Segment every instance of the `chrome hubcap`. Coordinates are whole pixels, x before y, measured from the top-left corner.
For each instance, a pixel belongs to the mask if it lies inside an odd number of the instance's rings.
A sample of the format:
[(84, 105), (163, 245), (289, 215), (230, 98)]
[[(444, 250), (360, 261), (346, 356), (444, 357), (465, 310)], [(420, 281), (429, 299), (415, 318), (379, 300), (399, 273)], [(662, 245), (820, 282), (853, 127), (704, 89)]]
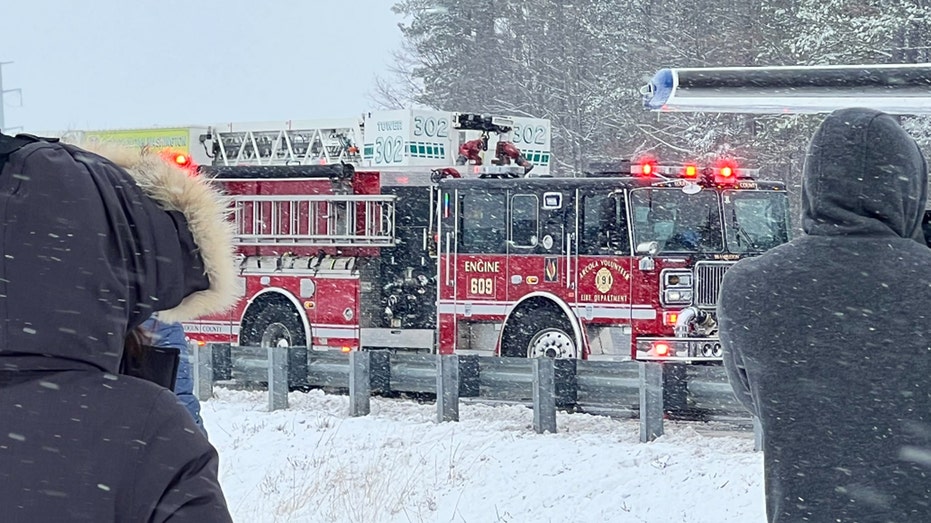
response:
[(576, 358), (576, 348), (574, 342), (570, 336), (562, 330), (556, 329), (546, 329), (536, 334), (529, 344), (528, 351), (528, 358), (546, 357), (558, 359)]

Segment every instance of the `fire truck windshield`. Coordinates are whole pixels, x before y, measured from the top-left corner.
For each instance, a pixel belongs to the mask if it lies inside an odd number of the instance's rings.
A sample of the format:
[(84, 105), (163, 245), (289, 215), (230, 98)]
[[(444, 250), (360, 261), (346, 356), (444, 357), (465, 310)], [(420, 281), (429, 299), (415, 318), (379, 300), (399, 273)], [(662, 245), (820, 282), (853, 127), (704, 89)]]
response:
[(785, 192), (750, 190), (730, 190), (722, 192), (727, 248), (730, 253), (762, 252), (786, 242), (789, 240), (788, 200)]
[(677, 188), (639, 188), (631, 190), (630, 195), (635, 245), (647, 242), (657, 242), (660, 252), (674, 253), (685, 252), (721, 252), (724, 246), (717, 193), (713, 191), (703, 191), (693, 194), (688, 194)]

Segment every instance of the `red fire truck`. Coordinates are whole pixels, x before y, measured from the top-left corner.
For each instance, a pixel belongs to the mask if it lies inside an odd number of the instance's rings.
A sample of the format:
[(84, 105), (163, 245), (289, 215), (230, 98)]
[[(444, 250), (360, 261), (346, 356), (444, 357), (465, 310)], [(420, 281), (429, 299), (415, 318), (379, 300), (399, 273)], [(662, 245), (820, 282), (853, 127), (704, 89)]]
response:
[(241, 299), (229, 313), (184, 324), (191, 340), (225, 342), (243, 346), (290, 346), (292, 382), (299, 383), (308, 350), (353, 350), (373, 348), (528, 357), (644, 359), (702, 362), (721, 360), (713, 311), (722, 274), (738, 259), (760, 253), (788, 239), (787, 197), (783, 184), (753, 180), (735, 165), (666, 167), (655, 162), (627, 163), (573, 178), (549, 177), (549, 121), (537, 119), (500, 118), (431, 111), (399, 111), (367, 115), (362, 121), (216, 126), (201, 137), (213, 160), (200, 168), (231, 196), (239, 256)]
[(723, 273), (740, 258), (756, 255), (789, 239), (788, 200), (783, 183), (756, 181), (734, 164), (663, 166), (649, 161), (638, 164), (623, 163), (608, 171), (577, 178), (522, 178), (445, 179), (440, 182), (440, 235), (438, 277), (438, 349), (444, 353), (474, 353), (521, 357), (592, 358), (713, 362), (721, 359), (714, 308)]

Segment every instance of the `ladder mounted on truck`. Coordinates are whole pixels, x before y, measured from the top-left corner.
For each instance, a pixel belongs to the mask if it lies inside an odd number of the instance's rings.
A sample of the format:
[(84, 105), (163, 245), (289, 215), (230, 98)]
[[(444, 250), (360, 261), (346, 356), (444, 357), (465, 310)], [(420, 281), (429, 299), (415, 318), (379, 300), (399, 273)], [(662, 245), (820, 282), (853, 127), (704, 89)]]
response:
[(235, 223), (234, 240), (240, 246), (340, 247), (387, 247), (395, 245), (395, 195), (338, 195), (328, 194), (307, 196), (293, 195), (253, 195), (232, 197)]
[[(387, 247), (396, 245), (395, 224), (395, 194), (351, 194), (355, 168), (349, 164), (330, 165), (260, 166), (199, 166), (198, 173), (228, 186), (234, 223), (234, 242), (240, 246), (335, 247)], [(292, 188), (284, 193), (240, 194), (235, 188), (243, 183), (285, 187), (290, 182)], [(318, 180), (325, 185), (311, 184), (318, 190), (326, 188), (317, 194), (305, 194), (307, 181)]]
[(201, 143), (209, 144), (210, 155), (215, 165), (297, 165), (345, 163), (357, 163), (361, 160), (359, 144), (363, 136), (361, 122), (355, 118), (343, 120), (296, 121), (242, 124), (228, 124), (223, 127), (210, 127), (205, 135), (200, 136)]

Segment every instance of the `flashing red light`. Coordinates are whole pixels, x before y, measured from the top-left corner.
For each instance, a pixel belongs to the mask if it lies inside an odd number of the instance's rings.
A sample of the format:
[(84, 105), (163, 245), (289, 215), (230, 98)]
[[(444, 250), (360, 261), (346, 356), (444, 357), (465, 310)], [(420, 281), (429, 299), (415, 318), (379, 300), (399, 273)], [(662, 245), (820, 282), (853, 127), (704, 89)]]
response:
[(184, 154), (176, 154), (174, 157), (174, 162), (178, 165), (182, 167), (186, 167), (190, 165), (191, 161), (190, 157)]
[(690, 164), (685, 166), (683, 174), (685, 178), (693, 178), (697, 177), (698, 171), (697, 167)]
[(729, 178), (733, 176), (734, 174), (733, 168), (729, 166), (723, 166), (720, 171), (720, 173), (721, 177), (725, 178)]
[(160, 156), (168, 163), (182, 169), (193, 171), (197, 167), (192, 157), (186, 153), (182, 152), (173, 151), (169, 149), (164, 149), (159, 152)]
[(643, 163), (641, 167), (641, 171), (642, 175), (646, 176), (650, 176), (653, 174), (654, 168), (653, 164), (651, 163)]
[(670, 351), (670, 347), (667, 343), (663, 342), (656, 342), (653, 347), (656, 355), (661, 356), (668, 356)]

